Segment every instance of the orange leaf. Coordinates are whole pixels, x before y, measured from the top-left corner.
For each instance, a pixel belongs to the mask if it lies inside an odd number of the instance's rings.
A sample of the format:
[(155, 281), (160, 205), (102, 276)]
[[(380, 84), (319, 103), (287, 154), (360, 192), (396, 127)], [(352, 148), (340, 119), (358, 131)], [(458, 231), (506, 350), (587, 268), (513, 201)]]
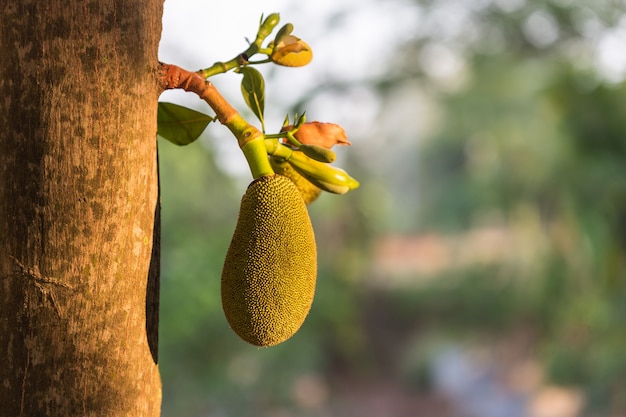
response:
[[(336, 124), (315, 121), (305, 123), (298, 129), (294, 135), (297, 140), (303, 144), (323, 146), (328, 149), (335, 145), (351, 145), (347, 138), (345, 131), (342, 127)], [(289, 130), (294, 126), (287, 126), (282, 129), (283, 132)]]

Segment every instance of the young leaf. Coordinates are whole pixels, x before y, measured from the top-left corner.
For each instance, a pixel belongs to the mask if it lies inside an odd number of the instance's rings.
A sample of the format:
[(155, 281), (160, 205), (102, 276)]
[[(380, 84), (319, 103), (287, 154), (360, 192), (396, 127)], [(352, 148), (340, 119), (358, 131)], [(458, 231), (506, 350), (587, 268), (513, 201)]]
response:
[(313, 56), (312, 50), (308, 44), (299, 38), (292, 35), (287, 35), (282, 37), (281, 41), (273, 46), (273, 51), (270, 56), (271, 61), (276, 64), (291, 67), (298, 67), (306, 65), (312, 60)]
[(243, 74), (243, 77), (241, 85), (242, 95), (248, 106), (261, 122), (262, 130), (265, 131), (264, 120), (264, 92), (265, 86), (262, 74), (256, 69), (249, 67), (241, 67), (238, 71)]
[(294, 28), (292, 24), (291, 23), (287, 23), (279, 30), (274, 40), (274, 45), (278, 45), (286, 36), (290, 35)]
[(172, 103), (162, 102), (158, 102), (157, 127), (157, 134), (169, 141), (179, 146), (187, 145), (195, 141), (202, 133), (210, 122), (215, 121), (216, 118), (189, 108)]

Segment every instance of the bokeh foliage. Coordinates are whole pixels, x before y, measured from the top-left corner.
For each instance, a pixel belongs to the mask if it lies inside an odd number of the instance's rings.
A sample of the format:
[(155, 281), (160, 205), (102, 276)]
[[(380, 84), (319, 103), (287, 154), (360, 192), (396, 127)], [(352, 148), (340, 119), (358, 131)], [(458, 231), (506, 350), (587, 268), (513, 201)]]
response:
[[(244, 344), (228, 329), (218, 298), (222, 262), (235, 222), (243, 186), (217, 168), (210, 138), (183, 150), (160, 144), (163, 211), (163, 268), (160, 357), (164, 384), (164, 415), (207, 415), (242, 416), (275, 415), (359, 415), (358, 405), (368, 401), (354, 393), (369, 381), (387, 381), (391, 388), (420, 396), (430, 385), (427, 369), (428, 353), (442, 337), (462, 341), (506, 339), (516, 328), (531, 329), (533, 354), (545, 369), (547, 382), (583, 388), (590, 412), (618, 415), (626, 411), (623, 387), (626, 381), (626, 235), (626, 86), (597, 72), (593, 60), (599, 37), (620, 23), (619, 1), (458, 1), (414, 1), (424, 24), (395, 48), (398, 55), (383, 78), (317, 89), (317, 95), (340, 88), (348, 97), (352, 87), (374, 90), (381, 109), (393, 108), (400, 90), (415, 91), (415, 100), (408, 99), (408, 112), (426, 97), (437, 110), (435, 127), (420, 133), (405, 130), (406, 126), (380, 118), (361, 121), (372, 125), (372, 136), (350, 137), (355, 152), (344, 160), (363, 188), (342, 198), (326, 195), (310, 207), (319, 247), (319, 286), (310, 316), (296, 337), (274, 348), (260, 350)], [(397, 286), (383, 285), (393, 279), (374, 269), (376, 243), (389, 234), (442, 236), (462, 244), (464, 236), (484, 227), (504, 231), (509, 238), (495, 262), (444, 269), (425, 281), (417, 272)], [(462, 63), (461, 70), (444, 80), (432, 68), (433, 50), (450, 52)], [(373, 161), (371, 152), (382, 139), (393, 156), (394, 140), (408, 137), (409, 146), (402, 147), (401, 159)], [(464, 18), (448, 28), (437, 23), (446, 10), (461, 11)], [(297, 388), (303, 385), (310, 394), (308, 401)], [(461, 252), (471, 252), (473, 247), (461, 247)], [(376, 127), (385, 126), (383, 138)]]

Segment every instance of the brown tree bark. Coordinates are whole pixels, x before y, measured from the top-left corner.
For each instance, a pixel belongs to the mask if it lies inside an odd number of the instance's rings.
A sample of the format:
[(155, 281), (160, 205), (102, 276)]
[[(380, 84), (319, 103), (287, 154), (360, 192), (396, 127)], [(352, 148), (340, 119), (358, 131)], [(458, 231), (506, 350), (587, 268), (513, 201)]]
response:
[(158, 416), (160, 411), (161, 389), (154, 343), (155, 320), (147, 321), (147, 310), (154, 318), (154, 275), (148, 280), (149, 270), (158, 270), (158, 260), (153, 257), (153, 235), (157, 195), (156, 132), (158, 42), (161, 28), (162, 0), (10, 0), (0, 4), (0, 416)]

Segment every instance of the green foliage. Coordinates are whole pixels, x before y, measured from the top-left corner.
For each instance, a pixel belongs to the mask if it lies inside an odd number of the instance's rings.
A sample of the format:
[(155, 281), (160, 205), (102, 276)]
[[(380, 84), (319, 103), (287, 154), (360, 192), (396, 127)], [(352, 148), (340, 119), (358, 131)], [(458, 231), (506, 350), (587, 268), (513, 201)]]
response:
[(187, 145), (197, 140), (209, 124), (217, 119), (205, 114), (174, 103), (158, 102), (157, 129), (157, 134), (170, 142), (179, 146)]
[(242, 67), (237, 70), (244, 75), (241, 84), (241, 89), (244, 100), (250, 109), (258, 118), (262, 125), (262, 130), (265, 131), (264, 115), (265, 95), (265, 83), (262, 74), (257, 70), (251, 67)]
[[(263, 334), (254, 343), (271, 346), (283, 341), (299, 328), (309, 309), (315, 287), (317, 261), (312, 227), (299, 190), (286, 176), (273, 175), (265, 142), (276, 143), (288, 133), (278, 133), (268, 138), (243, 118), (214, 87), (201, 79), (232, 70), (242, 74), (241, 90), (246, 103), (261, 123), (264, 134), (265, 81), (260, 72), (250, 65), (269, 63), (302, 67), (312, 59), (312, 51), (305, 42), (291, 35), (292, 24), (284, 25), (279, 45), (263, 44), (279, 22), (279, 14), (272, 14), (260, 22), (256, 38), (247, 49), (229, 61), (195, 72), (164, 64), (168, 70), (177, 71), (173, 83), (162, 82), (170, 88), (182, 88), (199, 94), (216, 112), (217, 118), (171, 103), (159, 103), (158, 135), (179, 146), (195, 143), (210, 122), (219, 119), (234, 135), (255, 178), (262, 177), (255, 184), (281, 184), (285, 187), (260, 188), (259, 200), (270, 198), (265, 212), (250, 204), (242, 205), (242, 228), (233, 247), (251, 249), (250, 255), (259, 262), (251, 269), (236, 251), (227, 259), (226, 278), (221, 284), (227, 296), (219, 301), (219, 272), (239, 204), (230, 198), (234, 188), (228, 179), (216, 169), (214, 155), (208, 154), (207, 147), (195, 147), (195, 153), (185, 156), (185, 164), (174, 165), (172, 147), (161, 150), (160, 171), (162, 182), (163, 229), (162, 250), (163, 268), (161, 316), (163, 357), (177, 357), (179, 361), (164, 363), (161, 368), (165, 387), (164, 411), (174, 400), (177, 414), (188, 414), (192, 409), (185, 406), (189, 397), (200, 394), (189, 381), (211, 385), (210, 392), (236, 409), (243, 404), (236, 385), (247, 384), (268, 395), (277, 387), (283, 391), (292, 384), (292, 379), (267, 381), (250, 372), (257, 361), (256, 357), (241, 366), (235, 358), (227, 364), (226, 359), (238, 353), (247, 354), (226, 323), (224, 311), (236, 309), (237, 313), (226, 316), (238, 319), (252, 312), (247, 306), (257, 306), (252, 323), (265, 323), (270, 336)], [(343, 171), (304, 157), (300, 163), (322, 180), (342, 184), (345, 192), (359, 184)], [(267, 254), (260, 245), (274, 245), (276, 258), (282, 260), (284, 276), (277, 275), (275, 264), (262, 263)], [(309, 153), (330, 162), (334, 153), (310, 145)], [(295, 302), (302, 311), (294, 323), (293, 309), (278, 310), (277, 305)], [(207, 353), (225, 359), (217, 363), (208, 361), (198, 364), (194, 359)], [(258, 246), (250, 245), (250, 225), (259, 226)], [(270, 362), (284, 364), (290, 354), (270, 355)], [(314, 250), (305, 257), (293, 255), (294, 246)], [(308, 278), (307, 294), (298, 291), (302, 273)], [(250, 293), (243, 294), (240, 279), (250, 278)], [(184, 202), (182, 211), (171, 210), (173, 201)], [(242, 324), (238, 330), (258, 331), (253, 324)], [(253, 62), (249, 59), (257, 54), (267, 55), (265, 60)], [(301, 341), (295, 345), (297, 353), (308, 351)], [(266, 276), (274, 276), (274, 286), (267, 287)], [(305, 121), (304, 115), (297, 119), (295, 130)], [(294, 213), (286, 203), (292, 203), (300, 212)], [(293, 327), (287, 332), (280, 327), (285, 323)], [(201, 178), (202, 186), (188, 178)], [(291, 362), (302, 362), (292, 353)], [(266, 374), (270, 367), (258, 365)], [(178, 402), (168, 395), (183, 398)], [(194, 362), (185, 360), (190, 354)], [(308, 226), (308, 235), (301, 233)], [(303, 367), (295, 365), (294, 372)], [(246, 277), (236, 274), (245, 271)], [(295, 282), (288, 282), (289, 274)], [(302, 306), (303, 299), (310, 303)]]
[[(594, 86), (589, 74), (582, 73), (560, 59), (531, 61), (510, 56), (504, 59), (500, 57), (478, 57), (474, 63), (474, 80), (465, 91), (443, 99), (443, 107), (455, 123), (446, 124), (421, 150), (422, 206), (420, 221), (432, 230), (451, 232), (470, 231), (488, 217), (503, 229), (517, 224), (526, 229), (533, 227), (529, 219), (538, 219), (544, 231), (535, 244), (548, 247), (543, 259), (536, 259), (532, 275), (512, 268), (506, 274), (518, 276), (525, 287), (533, 290), (525, 293), (524, 300), (533, 308), (513, 315), (511, 325), (536, 317), (533, 327), (539, 331), (542, 346), (541, 355), (552, 382), (583, 387), (588, 396), (590, 409), (605, 411), (619, 404), (613, 394), (626, 376), (626, 362), (621, 354), (626, 348), (623, 325), (626, 290), (626, 241), (622, 233), (626, 219), (626, 117), (623, 104), (626, 86)], [(502, 315), (500, 311), (492, 317), (484, 316), (485, 322), (476, 326), (483, 329)], [(479, 296), (490, 300), (489, 290)]]
[[(373, 83), (383, 109), (399, 98), (393, 93), (415, 83), (436, 107), (440, 123), (405, 149), (397, 139), (412, 135), (403, 124), (393, 124), (377, 117), (369, 130), (379, 136), (384, 125), (386, 137), (361, 137), (362, 143), (385, 141), (385, 152), (400, 148), (389, 166), (381, 167), (385, 155), (363, 153), (347, 162), (368, 185), (338, 205), (331, 197), (321, 198), (310, 209), (319, 243), (320, 275), (314, 308), (299, 334), (274, 350), (250, 351), (239, 345), (221, 318), (216, 288), (218, 277), (197, 278), (202, 271), (218, 271), (236, 213), (228, 211), (237, 197), (220, 185), (224, 178), (201, 184), (207, 195), (190, 222), (183, 204), (167, 217), (171, 253), (164, 249), (167, 281), (163, 301), (178, 319), (165, 323), (163, 358), (165, 392), (182, 403), (203, 403), (205, 414), (260, 415), (263, 411), (299, 415), (332, 414), (334, 399), (346, 408), (346, 397), (340, 389), (365, 379), (396, 381), (405, 355), (414, 343), (423, 351), (431, 340), (443, 337), (459, 341), (485, 339), (490, 346), (521, 328), (532, 333), (534, 340), (529, 349), (547, 372), (547, 382), (583, 388), (588, 400), (589, 415), (624, 415), (623, 385), (626, 380), (626, 334), (623, 330), (626, 313), (626, 171), (625, 110), (626, 84), (605, 84), (582, 53), (571, 55), (587, 41), (580, 33), (580, 19), (591, 12), (593, 21), (609, 27), (619, 14), (606, 2), (567, 2), (522, 1), (516, 11), (506, 12), (494, 5), (471, 8), (474, 36), (459, 41), (435, 32), (401, 46), (385, 78)], [(463, 236), (484, 226), (517, 233), (515, 238), (528, 238), (526, 247), (506, 242), (500, 263), (449, 269), (425, 277), (416, 271), (395, 288), (392, 273), (378, 277), (374, 263), (376, 238), (393, 232), (434, 234), (461, 243)], [(467, 71), (464, 85), (447, 90), (416, 68), (421, 59), (420, 51), (430, 43), (457, 42)], [(298, 408), (291, 387), (301, 374), (320, 374), (328, 380), (329, 398), (323, 411)], [(549, 13), (559, 25), (559, 37), (552, 45), (537, 47), (524, 35), (524, 25), (534, 13)], [(438, 2), (418, 2), (424, 17), (441, 10)], [(169, 185), (171, 201), (186, 201), (180, 186)], [(201, 178), (214, 178), (213, 174), (197, 168)], [(470, 254), (473, 247), (460, 247), (459, 256)], [(203, 388), (190, 389), (192, 378)]]

